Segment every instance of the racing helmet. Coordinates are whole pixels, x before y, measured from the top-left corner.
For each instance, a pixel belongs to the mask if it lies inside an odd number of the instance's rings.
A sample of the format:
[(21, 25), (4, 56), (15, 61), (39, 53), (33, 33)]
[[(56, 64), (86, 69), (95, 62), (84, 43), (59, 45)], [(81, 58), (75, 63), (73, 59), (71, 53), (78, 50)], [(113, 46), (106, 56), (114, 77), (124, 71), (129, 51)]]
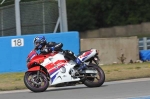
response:
[(37, 50), (40, 49), (46, 45), (46, 40), (44, 36), (38, 36), (36, 37), (35, 37), (33, 41), (34, 45)]

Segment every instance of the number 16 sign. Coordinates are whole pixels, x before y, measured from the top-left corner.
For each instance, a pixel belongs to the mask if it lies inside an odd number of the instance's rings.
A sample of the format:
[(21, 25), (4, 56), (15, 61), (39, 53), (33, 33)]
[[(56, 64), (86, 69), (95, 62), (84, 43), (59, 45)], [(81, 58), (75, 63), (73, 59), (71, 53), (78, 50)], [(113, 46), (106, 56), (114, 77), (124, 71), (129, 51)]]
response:
[(19, 38), (15, 39), (11, 39), (11, 43), (12, 47), (19, 47), (24, 46), (24, 39), (22, 38)]

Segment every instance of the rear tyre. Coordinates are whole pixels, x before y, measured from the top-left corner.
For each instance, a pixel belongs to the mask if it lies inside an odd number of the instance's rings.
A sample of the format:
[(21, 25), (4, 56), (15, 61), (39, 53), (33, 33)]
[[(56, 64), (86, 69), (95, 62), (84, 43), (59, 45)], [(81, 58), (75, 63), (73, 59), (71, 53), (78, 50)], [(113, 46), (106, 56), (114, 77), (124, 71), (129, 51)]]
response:
[(49, 86), (49, 82), (45, 74), (41, 72), (40, 73), (39, 77), (37, 76), (37, 72), (26, 72), (24, 76), (24, 83), (28, 89), (29, 89), (34, 92), (41, 92), (45, 91), (48, 87)]
[[(98, 78), (99, 77), (94, 78), (88, 77), (84, 80), (83, 84), (84, 84), (88, 87), (100, 87), (105, 81), (105, 76), (104, 71), (100, 68), (102, 67), (100, 67), (95, 64), (89, 64), (87, 69), (92, 69), (97, 70), (98, 73), (96, 74), (100, 77)], [(86, 75), (89, 76), (90, 76), (90, 74)], [(96, 81), (96, 82), (95, 83), (95, 81)]]

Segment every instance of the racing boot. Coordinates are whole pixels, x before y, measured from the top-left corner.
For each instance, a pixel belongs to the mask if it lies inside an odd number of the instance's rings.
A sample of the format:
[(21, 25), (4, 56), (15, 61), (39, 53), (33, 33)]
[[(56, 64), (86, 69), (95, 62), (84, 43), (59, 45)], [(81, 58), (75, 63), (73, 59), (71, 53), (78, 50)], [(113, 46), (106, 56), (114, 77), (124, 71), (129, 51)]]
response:
[(87, 66), (84, 62), (80, 61), (81, 60), (77, 58), (76, 61), (77, 65), (79, 65), (79, 68), (77, 69), (78, 73), (82, 73), (82, 72), (86, 67)]
[(88, 65), (84, 64), (85, 63), (79, 60), (81, 59), (76, 58), (75, 63), (76, 61), (76, 64), (80, 67), (72, 69), (71, 70), (71, 76), (73, 77), (78, 76), (83, 73), (83, 71), (86, 67)]

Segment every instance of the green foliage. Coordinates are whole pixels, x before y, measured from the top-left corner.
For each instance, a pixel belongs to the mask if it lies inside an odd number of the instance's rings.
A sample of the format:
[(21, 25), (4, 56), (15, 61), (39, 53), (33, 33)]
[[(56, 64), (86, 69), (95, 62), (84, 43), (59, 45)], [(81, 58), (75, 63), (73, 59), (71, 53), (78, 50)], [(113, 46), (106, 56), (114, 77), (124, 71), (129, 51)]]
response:
[(68, 25), (70, 30), (78, 30), (83, 31), (87, 29), (93, 29), (94, 27), (95, 21), (96, 21), (93, 14), (90, 13), (91, 9), (91, 7), (89, 6), (92, 2), (91, 0), (87, 0), (85, 3), (85, 0), (67, 0), (67, 7), (68, 21)]
[(121, 25), (137, 24), (150, 21), (150, 1), (148, 0), (66, 0), (67, 2), (67, 7), (69, 30), (75, 30), (82, 31), (99, 28), (103, 27), (107, 27)]

